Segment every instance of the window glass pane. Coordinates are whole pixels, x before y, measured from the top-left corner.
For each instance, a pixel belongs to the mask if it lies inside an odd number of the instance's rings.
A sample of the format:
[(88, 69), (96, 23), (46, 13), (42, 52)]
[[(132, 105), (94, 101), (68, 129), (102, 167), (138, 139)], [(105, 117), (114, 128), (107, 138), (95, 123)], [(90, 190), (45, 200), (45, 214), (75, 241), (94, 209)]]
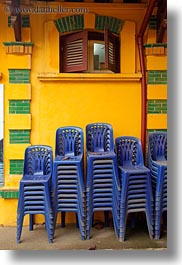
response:
[(100, 70), (104, 69), (105, 63), (105, 45), (101, 43), (94, 43), (94, 70)]

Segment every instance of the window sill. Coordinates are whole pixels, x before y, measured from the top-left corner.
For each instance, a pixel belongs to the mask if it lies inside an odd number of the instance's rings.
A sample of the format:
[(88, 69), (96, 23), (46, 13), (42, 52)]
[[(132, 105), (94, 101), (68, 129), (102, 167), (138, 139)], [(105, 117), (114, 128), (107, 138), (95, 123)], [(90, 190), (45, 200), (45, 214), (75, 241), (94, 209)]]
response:
[(50, 81), (74, 81), (109, 81), (113, 82), (122, 81), (130, 81), (128, 82), (134, 81), (138, 81), (140, 80), (142, 76), (141, 73), (127, 74), (103, 73), (52, 73), (42, 72), (44, 73), (39, 73), (37, 76), (38, 79), (43, 82)]

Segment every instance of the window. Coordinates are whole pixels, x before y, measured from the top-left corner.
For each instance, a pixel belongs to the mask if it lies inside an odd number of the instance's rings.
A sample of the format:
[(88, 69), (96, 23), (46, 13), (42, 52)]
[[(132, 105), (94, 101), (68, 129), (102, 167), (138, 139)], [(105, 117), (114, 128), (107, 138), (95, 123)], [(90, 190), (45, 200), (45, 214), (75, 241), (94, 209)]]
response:
[(120, 71), (120, 50), (119, 37), (113, 34), (107, 29), (105, 29), (104, 33), (96, 32), (83, 31), (66, 35), (60, 37), (60, 72), (68, 73), (75, 72), (98, 72), (109, 71), (117, 73)]

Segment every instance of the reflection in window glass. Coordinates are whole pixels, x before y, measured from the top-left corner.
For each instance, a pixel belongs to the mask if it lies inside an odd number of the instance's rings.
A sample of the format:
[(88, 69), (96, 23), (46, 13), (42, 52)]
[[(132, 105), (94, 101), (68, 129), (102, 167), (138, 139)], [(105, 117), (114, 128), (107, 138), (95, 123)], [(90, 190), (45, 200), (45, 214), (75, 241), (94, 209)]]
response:
[(100, 70), (104, 69), (105, 61), (105, 45), (100, 43), (94, 43), (94, 70)]

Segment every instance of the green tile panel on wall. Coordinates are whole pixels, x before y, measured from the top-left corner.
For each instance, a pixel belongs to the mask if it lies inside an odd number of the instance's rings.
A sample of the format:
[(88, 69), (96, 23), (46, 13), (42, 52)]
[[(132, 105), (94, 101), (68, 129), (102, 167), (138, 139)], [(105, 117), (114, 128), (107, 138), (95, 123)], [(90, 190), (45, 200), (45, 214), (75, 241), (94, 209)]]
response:
[(18, 198), (18, 194), (19, 194), (18, 190), (0, 190), (0, 197), (6, 199), (17, 199)]
[(9, 100), (9, 114), (30, 114), (30, 100)]
[(147, 131), (148, 133), (153, 132), (167, 132), (167, 129), (148, 129)]
[(119, 19), (114, 17), (108, 16), (106, 16), (96, 15), (95, 22), (95, 29), (99, 30), (103, 30), (107, 27), (110, 31), (114, 33), (119, 34), (122, 29), (124, 24), (124, 20)]
[(157, 17), (153, 15), (152, 15), (149, 20), (149, 25), (148, 23), (149, 29), (156, 29), (157, 27)]
[(24, 83), (22, 84), (30, 83), (30, 69), (9, 69), (9, 83), (17, 83), (15, 84), (20, 83), (18, 84)]
[(17, 144), (30, 143), (30, 130), (10, 130), (10, 134), (9, 135), (10, 139), (9, 140), (10, 144)]
[(167, 100), (159, 100), (155, 99), (157, 100), (148, 100), (147, 108), (147, 112), (150, 113), (166, 114), (167, 112)]
[(167, 84), (167, 71), (165, 70), (158, 70), (152, 71), (154, 70), (149, 70), (148, 73), (148, 84)]
[(68, 32), (76, 30), (83, 30), (84, 28), (84, 16), (82, 15), (74, 15), (72, 16), (68, 16), (61, 18), (58, 19), (54, 21), (56, 27), (58, 31), (64, 33), (64, 32)]
[[(22, 15), (21, 18), (21, 26), (24, 28), (29, 28), (30, 26), (30, 16), (28, 15)], [(12, 26), (11, 17), (12, 16), (8, 16), (8, 27), (11, 27)]]
[(14, 175), (15, 173), (15, 175), (18, 174), (23, 174), (24, 160), (10, 160), (10, 174)]
[(149, 43), (142, 45), (146, 48), (160, 47), (164, 47), (167, 48), (167, 43)]
[(7, 41), (9, 42), (4, 42), (2, 43), (6, 46), (28, 46), (29, 47), (33, 46), (33, 42), (29, 42), (15, 41)]

